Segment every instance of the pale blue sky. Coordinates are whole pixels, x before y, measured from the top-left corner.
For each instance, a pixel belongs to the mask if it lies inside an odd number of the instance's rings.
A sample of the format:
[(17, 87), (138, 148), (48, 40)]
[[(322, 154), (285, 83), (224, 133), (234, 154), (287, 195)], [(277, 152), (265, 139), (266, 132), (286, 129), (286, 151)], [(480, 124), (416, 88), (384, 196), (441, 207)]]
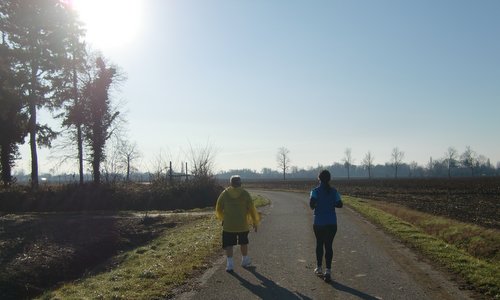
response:
[(172, 159), (182, 161), (189, 146), (211, 144), (217, 151), (216, 170), (247, 168), (259, 170), (263, 167), (276, 168), (276, 150), (283, 145), (290, 150), (292, 165), (304, 167), (341, 162), (347, 147), (351, 148), (356, 164), (360, 163), (367, 151), (371, 151), (377, 163), (389, 162), (391, 150), (396, 147), (405, 152), (405, 161), (426, 164), (430, 157), (442, 158), (448, 147), (453, 145), (461, 154), (467, 145), (496, 164), (500, 159), (500, 1), (295, 1), (180, 1), (144, 0), (139, 13), (141, 25), (132, 42), (115, 48), (111, 45), (100, 47), (105, 55), (127, 74), (128, 80), (123, 84), (119, 98), (126, 100), (129, 139), (138, 143), (142, 155), (141, 168), (146, 171), (160, 152), (170, 153)]

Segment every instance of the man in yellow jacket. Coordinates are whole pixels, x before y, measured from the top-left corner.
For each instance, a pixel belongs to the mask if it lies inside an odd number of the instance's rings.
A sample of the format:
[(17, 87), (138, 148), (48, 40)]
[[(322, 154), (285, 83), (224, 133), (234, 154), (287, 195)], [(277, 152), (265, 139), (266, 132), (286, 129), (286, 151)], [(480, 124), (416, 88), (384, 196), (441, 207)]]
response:
[(239, 244), (242, 256), (242, 260), (241, 264), (244, 268), (250, 266), (251, 261), (248, 255), (248, 237), (250, 226), (252, 226), (256, 233), (260, 218), (252, 199), (249, 193), (241, 187), (241, 178), (237, 175), (233, 175), (230, 180), (230, 187), (226, 188), (220, 195), (217, 201), (216, 208), (216, 217), (221, 220), (223, 225), (222, 240), (222, 246), (226, 253), (227, 259), (226, 272), (232, 272), (234, 268), (233, 257), (233, 246)]

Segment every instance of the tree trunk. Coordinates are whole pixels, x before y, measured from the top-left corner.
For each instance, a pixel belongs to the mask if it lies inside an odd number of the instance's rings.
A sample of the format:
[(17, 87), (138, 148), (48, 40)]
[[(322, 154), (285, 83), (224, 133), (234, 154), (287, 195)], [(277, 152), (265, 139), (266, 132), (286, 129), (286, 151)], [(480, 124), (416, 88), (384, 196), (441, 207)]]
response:
[(75, 58), (75, 54), (73, 52), (73, 90), (74, 106), (77, 111), (78, 119), (76, 123), (77, 133), (78, 160), (79, 168), (79, 185), (83, 185), (84, 181), (83, 164), (83, 148), (82, 125), (82, 114), (78, 99), (77, 74)]
[(79, 184), (83, 186), (84, 180), (83, 161), (83, 144), (82, 129), (82, 125), (80, 124), (78, 125), (77, 126), (77, 135), (78, 153), (79, 173)]
[(10, 160), (11, 148), (10, 146), (7, 142), (6, 145), (2, 145), (0, 149), (0, 153), (1, 175), (1, 180), (3, 181), (4, 185), (9, 185), (12, 181), (11, 169)]
[(97, 184), (99, 184), (101, 179), (100, 169), (100, 165), (99, 161), (97, 161), (94, 157), (93, 163), (92, 161), (93, 171), (93, 182)]
[(36, 133), (37, 115), (36, 106), (34, 101), (30, 101), (29, 106), (30, 119), (28, 124), (30, 137), (31, 162), (31, 187), (34, 189), (38, 188), (38, 161), (37, 152)]
[(130, 169), (130, 156), (128, 156), (127, 159), (127, 172), (126, 179), (127, 183), (129, 181)]
[(35, 91), (35, 87), (37, 86), (37, 72), (38, 68), (36, 64), (32, 62), (31, 65), (31, 85), (29, 90), (28, 101), (28, 108), (30, 117), (28, 123), (28, 130), (30, 137), (31, 164), (31, 185), (32, 189), (37, 189), (39, 184), (38, 179), (38, 167), (37, 144), (36, 138), (37, 130), (37, 95)]
[(103, 153), (102, 144), (100, 141), (100, 136), (94, 136), (95, 139), (93, 147), (92, 167), (92, 170), (94, 174), (94, 183), (98, 184), (101, 183), (101, 164)]

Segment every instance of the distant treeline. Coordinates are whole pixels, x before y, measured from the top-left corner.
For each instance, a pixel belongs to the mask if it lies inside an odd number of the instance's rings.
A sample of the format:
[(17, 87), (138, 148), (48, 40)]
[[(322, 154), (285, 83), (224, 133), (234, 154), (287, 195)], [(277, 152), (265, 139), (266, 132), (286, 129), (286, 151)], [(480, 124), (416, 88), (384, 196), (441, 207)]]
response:
[[(429, 178), (438, 177), (436, 178), (452, 177), (487, 177), (500, 176), (500, 165), (494, 166), (486, 158), (483, 162), (478, 161), (475, 165), (469, 166), (462, 165), (458, 163), (452, 164), (448, 164), (448, 160), (432, 160), (432, 158), (426, 166), (422, 166), (415, 163), (408, 164), (404, 163), (398, 166), (397, 177), (394, 165), (390, 163), (374, 165), (372, 165), (369, 173), (367, 166), (357, 165), (349, 165), (349, 172), (346, 164), (339, 163), (335, 163), (331, 165), (319, 165), (315, 167), (304, 168), (292, 167), (286, 174), (286, 179), (312, 179), (316, 178), (320, 171), (327, 168), (332, 174), (334, 178)], [(281, 170), (268, 168), (264, 168), (259, 171), (246, 168), (244, 169), (234, 169), (220, 172), (212, 175), (217, 179), (222, 180), (229, 179), (231, 175), (237, 174), (246, 179), (279, 179), (283, 180), (283, 174)], [(129, 175), (129, 181), (138, 182), (152, 182), (159, 179), (178, 182), (189, 181), (193, 174), (190, 174), (173, 172), (170, 176), (167, 172), (160, 174), (148, 172), (131, 172)], [(40, 174), (40, 180), (42, 184), (59, 184), (70, 183), (79, 181), (79, 177), (77, 173), (66, 174)], [(103, 172), (102, 182), (107, 183), (126, 181), (127, 175), (122, 173), (115, 173)], [(29, 174), (20, 173), (15, 175), (15, 179), (17, 183), (28, 183), (31, 179)], [(92, 181), (92, 175), (84, 174), (84, 182)]]
[[(448, 177), (500, 176), (500, 168), (495, 167), (490, 164), (479, 165), (472, 170), (468, 167), (455, 167), (448, 170), (447, 164), (438, 162), (434, 162), (431, 167), (415, 166), (404, 164), (398, 167), (397, 178)], [(333, 165), (312, 167), (305, 169), (293, 167), (286, 175), (286, 179), (297, 179), (316, 178), (321, 170), (328, 169), (332, 174), (334, 178), (369, 178), (367, 167), (362, 166), (350, 165), (349, 170), (349, 176), (346, 164), (334, 163)], [(220, 179), (229, 179), (230, 175), (238, 174), (244, 178), (253, 179), (283, 179), (283, 174), (279, 171), (266, 168), (259, 171), (248, 169), (241, 169), (225, 171), (215, 175)], [(371, 178), (395, 178), (395, 173), (394, 166), (388, 163), (384, 165), (373, 165), (371, 171)]]

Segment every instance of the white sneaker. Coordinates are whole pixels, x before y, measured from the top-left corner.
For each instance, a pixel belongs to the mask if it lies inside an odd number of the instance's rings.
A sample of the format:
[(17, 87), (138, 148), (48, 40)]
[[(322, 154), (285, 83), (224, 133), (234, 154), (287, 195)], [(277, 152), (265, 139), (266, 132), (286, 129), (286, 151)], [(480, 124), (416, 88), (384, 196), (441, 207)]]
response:
[(314, 271), (315, 274), (319, 276), (322, 276), (323, 274), (322, 267), (316, 267)]
[(246, 256), (242, 258), (241, 266), (243, 267), (247, 267), (251, 265), (251, 260), (249, 256)]
[(228, 260), (226, 266), (226, 272), (233, 272), (234, 269), (233, 262), (232, 260)]

